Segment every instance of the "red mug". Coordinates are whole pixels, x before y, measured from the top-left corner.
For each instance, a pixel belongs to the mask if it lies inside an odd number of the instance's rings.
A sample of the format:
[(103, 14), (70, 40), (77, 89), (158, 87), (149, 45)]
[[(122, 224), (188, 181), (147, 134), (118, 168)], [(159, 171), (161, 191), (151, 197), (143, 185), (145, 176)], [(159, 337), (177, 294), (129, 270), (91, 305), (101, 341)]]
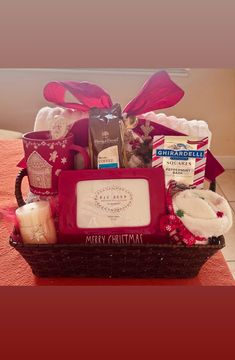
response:
[(74, 135), (70, 132), (66, 137), (59, 139), (51, 139), (49, 131), (35, 131), (23, 135), (23, 143), (30, 189), (33, 194), (46, 196), (55, 195), (58, 193), (58, 178), (61, 171), (75, 168), (74, 167), (74, 156), (77, 151), (83, 157), (84, 168), (89, 168), (89, 156), (87, 152), (83, 147), (74, 144)]

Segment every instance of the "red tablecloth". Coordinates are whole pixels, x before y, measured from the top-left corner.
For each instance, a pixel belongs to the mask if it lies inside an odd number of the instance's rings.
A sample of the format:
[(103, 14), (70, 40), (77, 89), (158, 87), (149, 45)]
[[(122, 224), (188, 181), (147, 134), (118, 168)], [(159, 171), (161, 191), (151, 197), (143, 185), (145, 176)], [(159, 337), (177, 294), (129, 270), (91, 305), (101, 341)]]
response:
[[(201, 285), (205, 286), (212, 285), (235, 285), (235, 283), (225, 261), (221, 252), (219, 252), (210, 259), (202, 268), (198, 276), (192, 279), (155, 279), (147, 280), (129, 279), (125, 280), (103, 279), (96, 279), (52, 278), (47, 279), (37, 278), (33, 275), (29, 266), (19, 254), (9, 245), (8, 240), (11, 230), (12, 224), (0, 215), (0, 285), (85, 285), (151, 285)], [(22, 144), (20, 140), (2, 140), (0, 143), (0, 204), (1, 208), (8, 207), (16, 207), (16, 202), (14, 196), (14, 184), (16, 175), (19, 170), (16, 165), (23, 156)], [(27, 192), (27, 182), (24, 182), (24, 187)]]

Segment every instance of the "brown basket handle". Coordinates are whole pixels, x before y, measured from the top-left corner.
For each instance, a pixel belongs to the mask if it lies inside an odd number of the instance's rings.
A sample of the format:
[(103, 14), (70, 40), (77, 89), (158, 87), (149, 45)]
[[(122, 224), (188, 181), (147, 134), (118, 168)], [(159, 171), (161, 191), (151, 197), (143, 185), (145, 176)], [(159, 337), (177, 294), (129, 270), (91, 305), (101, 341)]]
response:
[(21, 170), (20, 170), (16, 178), (15, 185), (15, 195), (17, 202), (18, 206), (20, 207), (26, 204), (26, 203), (23, 198), (21, 188), (22, 181), (25, 176), (27, 176), (27, 169), (25, 168)]

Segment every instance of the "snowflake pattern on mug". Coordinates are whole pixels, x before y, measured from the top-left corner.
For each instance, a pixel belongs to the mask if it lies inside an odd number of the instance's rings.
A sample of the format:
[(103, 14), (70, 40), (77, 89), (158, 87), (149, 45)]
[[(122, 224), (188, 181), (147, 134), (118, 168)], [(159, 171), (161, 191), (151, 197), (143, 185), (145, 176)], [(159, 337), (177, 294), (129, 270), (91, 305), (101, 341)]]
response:
[(58, 156), (57, 151), (52, 151), (54, 152), (50, 153), (50, 156), (49, 161), (54, 162), (55, 162)]
[(62, 170), (63, 169), (58, 169), (55, 171), (55, 175), (58, 176), (59, 176)]

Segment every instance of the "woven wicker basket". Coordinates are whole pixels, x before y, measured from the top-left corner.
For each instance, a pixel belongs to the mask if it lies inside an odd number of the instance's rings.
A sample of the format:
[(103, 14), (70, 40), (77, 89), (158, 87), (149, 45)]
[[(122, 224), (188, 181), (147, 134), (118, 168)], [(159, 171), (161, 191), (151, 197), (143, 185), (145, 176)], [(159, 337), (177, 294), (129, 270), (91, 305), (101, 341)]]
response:
[[(54, 245), (41, 244), (37, 245), (25, 244), (21, 242), (20, 235), (14, 230), (10, 240), (10, 245), (16, 249), (31, 267), (34, 274), (40, 277), (88, 277), (111, 278), (190, 278), (196, 276), (205, 262), (219, 250), (225, 246), (224, 237), (210, 239), (210, 245), (195, 245), (187, 248), (185, 245), (161, 244), (141, 245), (92, 245), (70, 244), (52, 244)], [(24, 203), (20, 189), (20, 184), (24, 175), (26, 175), (26, 171), (22, 170), (18, 176), (16, 182), (16, 198), (20, 207)], [(213, 182), (210, 189), (215, 189), (215, 185)]]

